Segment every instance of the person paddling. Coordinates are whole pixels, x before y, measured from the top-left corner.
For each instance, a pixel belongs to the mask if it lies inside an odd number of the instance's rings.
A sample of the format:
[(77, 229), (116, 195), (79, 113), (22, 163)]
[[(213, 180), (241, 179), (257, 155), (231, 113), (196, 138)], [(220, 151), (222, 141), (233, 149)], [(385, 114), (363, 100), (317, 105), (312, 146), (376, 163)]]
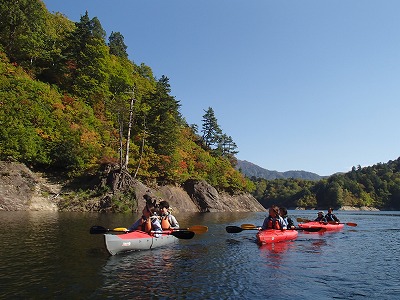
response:
[(289, 217), (288, 216), (287, 209), (284, 207), (280, 207), (279, 209), (279, 213), (283, 220), (285, 225), (286, 225), (287, 229), (295, 229), (295, 226), (293, 220)]
[(323, 211), (319, 211), (317, 217), (314, 221), (318, 222), (322, 222), (326, 223), (327, 222), (325, 216), (324, 217), (324, 213)]
[(340, 222), (338, 218), (333, 213), (333, 208), (329, 208), (328, 211), (328, 212), (325, 216), (326, 221), (330, 222), (331, 221), (340, 223), (338, 222)]
[(175, 229), (179, 229), (179, 224), (176, 218), (171, 214), (170, 209), (169, 203), (164, 200), (160, 202), (158, 206), (159, 206), (161, 221), (161, 226), (163, 230)]
[(263, 224), (261, 228), (260, 227), (258, 228), (263, 230), (267, 229), (277, 229), (284, 230), (288, 229), (282, 218), (279, 214), (279, 207), (275, 205), (272, 205), (269, 209), (269, 214), (264, 220)]
[(142, 197), (146, 200), (146, 204), (142, 212), (142, 217), (139, 219), (127, 229), (130, 231), (136, 230), (140, 230), (150, 234), (153, 231), (162, 231), (161, 225), (156, 212), (157, 211), (156, 204), (156, 200), (152, 201), (151, 197), (146, 194)]

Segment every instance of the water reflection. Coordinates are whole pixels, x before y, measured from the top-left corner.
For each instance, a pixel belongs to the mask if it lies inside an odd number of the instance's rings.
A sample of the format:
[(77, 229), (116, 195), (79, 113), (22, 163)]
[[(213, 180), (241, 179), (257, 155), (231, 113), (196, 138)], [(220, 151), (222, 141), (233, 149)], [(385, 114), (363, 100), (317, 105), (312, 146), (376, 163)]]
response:
[(282, 241), (284, 242), (274, 243), (270, 243), (259, 246), (260, 251), (261, 249), (260, 253), (271, 253), (282, 254), (292, 248), (295, 247), (295, 243), (292, 241)]
[[(203, 225), (209, 226), (209, 233), (195, 236), (192, 240), (181, 240), (175, 244), (149, 251), (133, 252), (109, 257), (105, 249), (103, 235), (89, 235), (88, 230), (92, 225), (101, 225), (107, 228), (126, 227), (138, 216), (130, 214), (105, 214), (18, 212), (0, 212), (0, 225), (3, 229), (0, 233), (0, 299), (101, 299), (105, 298), (124, 299), (185, 299), (245, 299), (292, 298), (313, 299), (321, 295), (331, 295), (343, 299), (377, 298), (396, 299), (399, 293), (400, 275), (396, 271), (400, 261), (398, 254), (400, 247), (399, 231), (400, 223), (399, 213), (383, 214), (340, 212), (340, 220), (358, 223), (358, 227), (345, 227), (342, 231), (322, 234), (299, 232), (298, 238), (293, 241), (261, 246), (256, 245), (255, 231), (246, 231), (236, 234), (228, 234), (225, 230), (226, 225), (260, 224), (266, 213), (217, 214), (180, 214), (179, 219), (182, 226)], [(308, 218), (314, 215), (311, 211), (293, 211), (291, 215)]]

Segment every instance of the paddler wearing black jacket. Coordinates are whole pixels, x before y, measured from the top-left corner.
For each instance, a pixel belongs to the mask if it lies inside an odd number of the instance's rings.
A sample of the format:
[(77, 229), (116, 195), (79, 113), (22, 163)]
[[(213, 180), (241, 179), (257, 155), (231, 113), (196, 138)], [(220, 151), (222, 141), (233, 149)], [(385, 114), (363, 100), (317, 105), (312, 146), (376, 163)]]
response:
[(328, 222), (332, 221), (336, 222), (340, 222), (338, 218), (334, 215), (336, 214), (333, 214), (333, 208), (329, 208), (328, 211), (328, 212), (325, 216), (325, 218)]
[(319, 222), (325, 222), (323, 223), (327, 222), (325, 216), (324, 217), (324, 213), (323, 211), (319, 211), (317, 217), (314, 221)]
[(293, 220), (289, 217), (288, 216), (287, 209), (284, 207), (280, 207), (279, 209), (279, 213), (283, 220), (288, 230), (289, 229), (295, 229), (295, 226)]

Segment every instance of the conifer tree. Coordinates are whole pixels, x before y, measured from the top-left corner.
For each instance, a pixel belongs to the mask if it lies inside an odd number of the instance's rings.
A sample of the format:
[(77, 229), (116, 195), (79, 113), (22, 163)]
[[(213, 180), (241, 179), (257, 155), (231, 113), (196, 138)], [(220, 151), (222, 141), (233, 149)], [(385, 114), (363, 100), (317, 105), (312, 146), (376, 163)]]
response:
[(182, 118), (179, 111), (180, 106), (179, 102), (173, 96), (169, 95), (170, 89), (169, 78), (163, 75), (157, 82), (155, 91), (146, 97), (144, 102), (150, 106), (146, 117), (148, 128), (147, 128), (149, 135), (148, 140), (148, 144), (153, 147), (158, 154), (165, 155), (170, 155), (175, 151), (178, 141), (177, 136), (179, 133), (179, 127), (182, 122)]
[(206, 147), (211, 149), (212, 146), (217, 146), (220, 140), (220, 137), (222, 133), (222, 131), (218, 124), (217, 118), (215, 116), (214, 111), (210, 106), (205, 112), (203, 116), (202, 122), (202, 138), (203, 142)]
[(127, 51), (126, 53), (127, 47), (124, 42), (124, 38), (122, 34), (119, 32), (112, 32), (109, 38), (109, 43), (108, 43), (110, 54), (123, 58), (127, 58), (128, 56)]

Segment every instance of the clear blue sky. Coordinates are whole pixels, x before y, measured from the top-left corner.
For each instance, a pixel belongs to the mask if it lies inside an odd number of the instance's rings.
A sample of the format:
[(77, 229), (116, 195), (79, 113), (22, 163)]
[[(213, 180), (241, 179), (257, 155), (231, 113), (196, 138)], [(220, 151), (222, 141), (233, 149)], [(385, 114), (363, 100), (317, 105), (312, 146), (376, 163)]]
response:
[(323, 175), (350, 171), (352, 166), (367, 166), (396, 159), (400, 156), (399, 118), (400, 106), (400, 1), (380, 0), (201, 0), (44, 0), (50, 12), (60, 12), (77, 22), (87, 9), (90, 18), (97, 17), (109, 36), (112, 31), (122, 33), (130, 59), (138, 64), (143, 63), (151, 67), (157, 79), (164, 75), (169, 77), (173, 96), (182, 103), (181, 112), (189, 124), (197, 124), (201, 129), (201, 121), (206, 109), (212, 107), (222, 131), (233, 138), (238, 147), (238, 159), (249, 161), (267, 169), (280, 171), (303, 170)]

